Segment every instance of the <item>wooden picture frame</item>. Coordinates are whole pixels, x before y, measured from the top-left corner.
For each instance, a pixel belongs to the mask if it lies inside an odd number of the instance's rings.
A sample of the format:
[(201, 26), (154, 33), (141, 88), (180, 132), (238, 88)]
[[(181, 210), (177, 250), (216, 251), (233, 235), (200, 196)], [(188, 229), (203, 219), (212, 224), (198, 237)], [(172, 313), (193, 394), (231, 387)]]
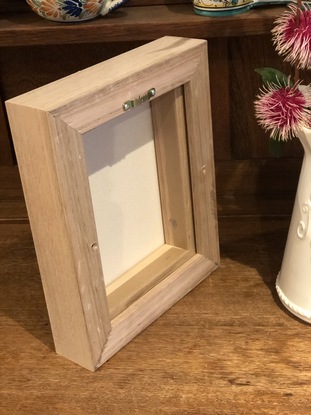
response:
[[(54, 340), (57, 353), (90, 370), (95, 370), (218, 267), (219, 260), (218, 232), (217, 221), (211, 115), (208, 71), (207, 44), (204, 40), (170, 37), (165, 37), (10, 100), (6, 104), (21, 177)], [(105, 285), (91, 195), (82, 136), (144, 102), (150, 102), (152, 116), (165, 243), (123, 275), (112, 288)]]

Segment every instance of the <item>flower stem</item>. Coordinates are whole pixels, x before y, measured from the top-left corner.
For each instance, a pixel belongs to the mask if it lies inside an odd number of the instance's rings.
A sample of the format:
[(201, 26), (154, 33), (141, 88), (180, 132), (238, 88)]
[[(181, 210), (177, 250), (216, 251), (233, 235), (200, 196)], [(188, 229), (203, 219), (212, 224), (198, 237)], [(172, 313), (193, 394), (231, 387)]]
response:
[[(298, 28), (300, 24), (300, 11), (302, 7), (302, 0), (297, 0), (297, 7), (296, 20), (296, 24)], [(297, 65), (294, 65), (294, 79), (295, 83), (298, 82), (300, 77), (299, 70), (297, 67)]]

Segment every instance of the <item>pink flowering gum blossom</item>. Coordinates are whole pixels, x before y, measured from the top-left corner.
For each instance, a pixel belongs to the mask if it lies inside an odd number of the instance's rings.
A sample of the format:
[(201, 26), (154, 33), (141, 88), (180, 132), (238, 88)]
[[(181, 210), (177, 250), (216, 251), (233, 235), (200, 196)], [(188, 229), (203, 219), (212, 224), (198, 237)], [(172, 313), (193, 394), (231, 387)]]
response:
[(284, 57), (284, 60), (301, 69), (311, 69), (311, 6), (303, 3), (300, 8), (293, 4), (289, 5), (289, 10), (285, 11), (276, 21), (276, 25), (272, 31), (274, 44), (277, 52)]
[(270, 131), (270, 138), (286, 141), (296, 136), (297, 132), (302, 126), (311, 127), (311, 91), (310, 87), (304, 88), (303, 91), (299, 88), (299, 82), (292, 86), (288, 83), (287, 86), (271, 83), (262, 89), (255, 102), (255, 112), (259, 123), (266, 131)]

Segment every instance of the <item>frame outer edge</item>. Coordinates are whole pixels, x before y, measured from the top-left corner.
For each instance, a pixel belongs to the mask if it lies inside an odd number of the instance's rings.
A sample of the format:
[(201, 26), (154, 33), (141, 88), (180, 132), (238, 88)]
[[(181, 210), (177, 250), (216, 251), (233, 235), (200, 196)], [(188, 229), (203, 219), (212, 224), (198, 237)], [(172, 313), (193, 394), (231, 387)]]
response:
[[(213, 150), (210, 113), (209, 88), (206, 41), (190, 39), (167, 37), (168, 46), (165, 50), (165, 38), (150, 43), (150, 54), (140, 56), (149, 62), (153, 79), (159, 80), (160, 94), (184, 84), (187, 104), (186, 115), (189, 141), (194, 148), (190, 152), (190, 169), (193, 197), (197, 254), (142, 297), (110, 323), (107, 310), (107, 299), (100, 280), (102, 271), (99, 267), (99, 250), (96, 255), (89, 248), (97, 241), (95, 225), (92, 218), (85, 165), (79, 162), (81, 154), (81, 134), (105, 121), (105, 117), (92, 112), (93, 108), (100, 110), (100, 105), (109, 99), (101, 85), (94, 84), (93, 92), (82, 95), (73, 92), (72, 102), (62, 106), (62, 98), (53, 110), (40, 110), (40, 97), (36, 95), (38, 109), (29, 107), (27, 97), (8, 103), (9, 116), (27, 204), (57, 353), (93, 371), (186, 294), (218, 266), (219, 255), (215, 192)], [(138, 69), (136, 73), (116, 86), (126, 88), (135, 80), (131, 92), (136, 95), (140, 88), (149, 87), (147, 64), (144, 60), (144, 70)], [(53, 89), (49, 88), (49, 98), (43, 98), (42, 108), (53, 96)], [(180, 69), (178, 80), (171, 76), (172, 68)], [(123, 111), (114, 104), (112, 118)], [(56, 260), (50, 257), (49, 252), (54, 250)], [(147, 53), (147, 45), (138, 49)], [(95, 281), (91, 272), (95, 263)], [(47, 242), (47, 232), (52, 241)], [(79, 114), (79, 106), (84, 110)], [(156, 74), (161, 69), (164, 73)]]
[[(11, 102), (7, 103), (7, 107), (19, 169), (33, 237), (44, 292), (54, 340), (56, 352), (74, 362), (90, 370), (95, 370), (95, 365), (111, 326), (105, 328), (104, 339), (92, 339), (90, 335), (85, 310), (81, 296), (81, 290), (71, 243), (71, 234), (66, 221), (61, 189), (60, 185), (61, 181), (57, 171), (57, 161), (53, 150), (50, 114), (42, 110), (22, 106)], [(54, 252), (52, 257), (49, 252)], [(59, 137), (53, 137), (57, 141)]]
[(208, 48), (202, 44), (201, 49), (201, 58), (190, 82), (186, 83), (184, 87), (185, 93), (186, 109), (188, 106), (191, 110), (186, 110), (190, 163), (191, 179), (193, 200), (195, 233), (197, 248), (197, 252), (211, 259), (216, 263), (220, 262), (217, 211), (214, 155), (210, 93), (208, 58)]

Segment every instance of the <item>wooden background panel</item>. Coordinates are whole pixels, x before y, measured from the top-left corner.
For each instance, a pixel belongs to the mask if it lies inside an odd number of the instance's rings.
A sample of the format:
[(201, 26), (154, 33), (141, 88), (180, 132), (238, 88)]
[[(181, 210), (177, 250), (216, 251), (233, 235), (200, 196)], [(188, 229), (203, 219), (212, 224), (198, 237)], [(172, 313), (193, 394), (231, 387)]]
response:
[[(276, 54), (272, 46), (270, 36), (242, 37), (226, 39), (216, 38), (209, 41), (211, 88), (215, 146), (215, 154), (217, 159), (245, 159), (269, 157), (267, 134), (259, 127), (254, 116), (253, 103), (261, 85), (260, 77), (255, 73), (255, 68), (263, 66), (273, 66), (286, 70), (280, 59)], [(2, 92), (2, 99), (5, 100), (50, 82), (139, 46), (145, 42), (118, 42), (116, 43), (104, 43), (65, 45), (33, 46), (8, 48), (0, 48), (0, 88)], [(295, 143), (287, 143), (285, 154), (292, 156), (301, 156), (301, 147)]]
[(214, 147), (214, 155), (217, 160), (227, 160), (231, 158), (230, 129), (230, 98), (228, 85), (230, 85), (230, 77), (228, 59), (228, 47), (229, 41), (225, 38), (216, 38), (208, 42), (209, 69), (211, 98), (212, 105), (211, 109), (212, 113)]
[[(284, 169), (296, 179), (301, 164), (302, 149), (298, 140), (285, 144), (283, 157), (290, 162), (281, 166), (277, 159), (272, 158), (269, 152), (269, 137), (257, 124), (254, 114), (253, 102), (261, 84), (260, 77), (254, 72), (255, 68), (266, 65), (284, 68), (281, 60), (276, 54), (272, 45), (270, 35), (249, 37), (217, 38), (209, 40), (210, 74), (213, 118), (214, 144), (219, 211), (223, 214), (258, 214), (269, 215), (277, 212), (290, 214), (296, 185), (293, 181), (287, 181), (286, 190), (283, 186), (284, 181), (278, 174)], [(131, 42), (101, 43), (0, 48), (0, 87), (3, 101), (89, 66), (134, 48), (146, 42)], [(0, 158), (2, 164), (10, 164), (11, 150), (10, 144), (1, 127), (0, 143), (2, 154)], [(262, 194), (264, 186), (264, 177), (267, 182), (266, 189), (271, 191), (270, 199)], [(276, 194), (278, 179), (283, 190)], [(269, 168), (261, 160), (270, 160)], [(245, 177), (253, 177), (252, 181), (245, 181)], [(307, 79), (311, 82), (310, 75), (305, 73)], [(276, 185), (271, 186), (271, 180)], [(262, 203), (257, 202), (262, 197)], [(240, 163), (241, 159), (247, 162)]]
[(17, 166), (0, 166), (0, 225), (4, 223), (19, 222), (28, 222), (28, 217), (23, 193), (21, 183)]
[(271, 7), (259, 8), (237, 15), (226, 17), (206, 17), (195, 14), (192, 5), (188, 4), (176, 4), (134, 7), (122, 7), (104, 18), (99, 18), (77, 24), (62, 24), (58, 22), (53, 22), (40, 17), (31, 11), (20, 13), (0, 13), (0, 46), (12, 46), (36, 44), (64, 44), (101, 42), (103, 40), (121, 42), (125, 40), (152, 40), (166, 35), (179, 36), (185, 36), (195, 38), (207, 38), (241, 36), (250, 36), (267, 33), (272, 29), (275, 18), (283, 11), (285, 7)]
[(15, 160), (14, 154), (10, 137), (8, 129), (8, 123), (3, 103), (1, 97), (0, 98), (0, 166), (3, 165), (13, 165)]
[(8, 48), (4, 47), (0, 48), (0, 85), (2, 104), (0, 101), (0, 165), (7, 165), (14, 164), (15, 160), (10, 131), (7, 127), (5, 112), (1, 113), (4, 101), (63, 77), (100, 62), (139, 46), (145, 42), (121, 42), (119, 43), (106, 43), (67, 45), (32, 46)]
[(18, 95), (36, 88), (90, 66), (135, 48), (146, 42), (121, 42), (119, 43), (103, 43), (89, 44), (34, 46), (7, 48), (6, 47), (0, 48), (0, 87), (2, 91), (2, 99), (6, 100)]
[(291, 215), (298, 181), (301, 164), (301, 159), (279, 158), (281, 159), (264, 159), (242, 160), (216, 161), (216, 182), (218, 209), (219, 216), (273, 216), (278, 217)]
[(26, 0), (0, 0), (0, 13), (11, 12), (18, 13), (20, 12), (24, 12), (29, 10), (29, 6), (27, 5)]

